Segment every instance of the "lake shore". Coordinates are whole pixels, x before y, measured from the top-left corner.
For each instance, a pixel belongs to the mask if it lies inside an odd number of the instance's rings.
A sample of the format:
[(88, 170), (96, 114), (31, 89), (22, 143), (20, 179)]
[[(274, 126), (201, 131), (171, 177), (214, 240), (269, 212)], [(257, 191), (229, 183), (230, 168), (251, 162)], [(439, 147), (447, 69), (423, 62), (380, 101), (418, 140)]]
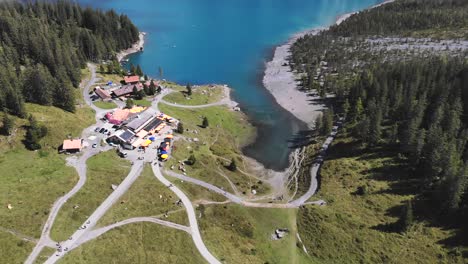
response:
[[(295, 73), (291, 71), (289, 64), (289, 58), (291, 55), (290, 47), (295, 43), (297, 39), (309, 34), (317, 34), (322, 31), (330, 28), (328, 27), (319, 27), (294, 34), (286, 43), (277, 47), (274, 52), (272, 60), (267, 63), (264, 74), (263, 81), (264, 86), (273, 96), (280, 106), (290, 112), (299, 119), (307, 124), (309, 128), (313, 128), (315, 119), (321, 115), (321, 111), (325, 109), (326, 106), (320, 102), (320, 98), (315, 91), (301, 91), (298, 80), (299, 76)], [(344, 14), (338, 17), (334, 24), (338, 25), (360, 11)], [(374, 8), (395, 1), (393, 0), (388, 0), (373, 6), (367, 9)]]
[(146, 33), (144, 32), (139, 32), (139, 40), (135, 43), (132, 46), (132, 47), (125, 50), (120, 51), (116, 56), (118, 61), (120, 62), (126, 57), (132, 54), (139, 52), (141, 52), (144, 46), (145, 41), (145, 37)]

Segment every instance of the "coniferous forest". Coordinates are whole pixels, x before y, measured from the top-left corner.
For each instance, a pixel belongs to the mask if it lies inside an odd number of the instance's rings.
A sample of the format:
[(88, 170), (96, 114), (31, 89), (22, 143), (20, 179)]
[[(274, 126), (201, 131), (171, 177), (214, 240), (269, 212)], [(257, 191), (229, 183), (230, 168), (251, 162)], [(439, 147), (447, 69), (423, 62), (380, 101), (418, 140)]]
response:
[[(354, 15), (339, 25), (332, 26), (329, 31), (303, 37), (292, 46), (291, 67), (304, 75), (302, 82), (304, 90), (317, 89), (321, 95), (335, 93), (334, 106), (346, 116), (346, 128), (366, 150), (383, 150), (398, 156), (404, 169), (416, 183), (416, 201), (410, 210), (419, 210), (423, 207), (430, 208), (430, 214), (444, 224), (461, 228), (463, 238), (468, 234), (468, 70), (466, 50), (444, 52), (450, 49), (449, 44), (464, 41), (468, 38), (468, 0), (398, 0), (392, 3)], [(429, 42), (436, 47), (441, 43), (447, 47), (439, 49), (435, 48), (426, 53), (420, 52), (423, 42)], [(393, 53), (388, 47), (395, 44), (405, 44), (409, 49)], [(377, 40), (388, 45), (381, 49), (368, 43)], [(385, 38), (391, 38), (395, 43), (385, 42)]]
[(24, 101), (45, 105), (53, 105), (72, 112), (75, 108), (74, 88), (78, 87), (80, 80), (80, 67), (84, 68), (87, 61), (111, 60), (119, 50), (128, 48), (138, 40), (138, 30), (132, 23), (127, 16), (118, 14), (112, 10), (105, 12), (88, 8), (83, 8), (76, 4), (68, 1), (47, 2), (37, 1), (25, 4), (14, 1), (0, 2), (0, 109), (21, 117), (25, 117)]

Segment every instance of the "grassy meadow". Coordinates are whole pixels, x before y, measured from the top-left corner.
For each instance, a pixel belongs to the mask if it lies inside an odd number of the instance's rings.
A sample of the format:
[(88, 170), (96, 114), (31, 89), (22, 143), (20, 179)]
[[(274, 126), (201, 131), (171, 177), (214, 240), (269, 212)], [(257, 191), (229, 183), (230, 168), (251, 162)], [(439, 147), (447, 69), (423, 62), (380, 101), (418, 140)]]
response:
[[(183, 205), (178, 207), (175, 203), (178, 199), (176, 195), (168, 188), (161, 183), (156, 179), (150, 166), (146, 165), (142, 173), (126, 193), (122, 196), (120, 200), (114, 204), (112, 208), (104, 215), (98, 223), (98, 226), (104, 226), (133, 217), (150, 216), (156, 216), (163, 220), (185, 224), (188, 222), (183, 219), (179, 219), (181, 214), (187, 218)], [(176, 210), (177, 214), (169, 214), (167, 218), (160, 216), (167, 212), (171, 212)]]
[(224, 94), (224, 87), (220, 86), (212, 86), (214, 87), (206, 86), (199, 86), (195, 87), (192, 87), (192, 95), (189, 96), (186, 92), (186, 87), (176, 89), (176, 92), (171, 93), (165, 96), (163, 99), (168, 102), (183, 105), (200, 105), (213, 103), (217, 102), (223, 98)]
[(123, 264), (134, 263), (205, 263), (205, 261), (196, 248), (190, 235), (182, 231), (166, 227), (153, 223), (134, 223), (114, 229), (91, 241), (75, 249), (68, 254), (58, 263), (63, 264), (90, 264), (113, 263)]
[(59, 242), (65, 240), (79, 228), (87, 218), (113, 191), (111, 187), (112, 184), (118, 185), (127, 175), (130, 170), (130, 163), (127, 161), (118, 157), (114, 151), (107, 151), (92, 157), (87, 161), (87, 180), (84, 186), (71, 198), (64, 204), (58, 214), (51, 231), (51, 238)]
[(94, 105), (102, 109), (113, 109), (119, 107), (113, 102), (97, 101), (96, 102), (95, 100)]
[[(256, 187), (258, 195), (268, 193), (271, 187), (262, 182), (253, 175), (246, 173), (247, 169), (243, 162), (240, 147), (251, 141), (255, 134), (255, 130), (248, 122), (244, 115), (238, 112), (231, 111), (225, 107), (218, 106), (196, 109), (185, 109), (159, 104), (160, 109), (167, 114), (173, 116), (182, 122), (185, 130), (183, 136), (190, 140), (179, 140), (175, 141), (171, 159), (166, 163), (165, 168), (168, 169), (173, 165), (175, 171), (181, 173), (178, 170), (178, 162), (187, 160), (190, 155), (194, 155), (197, 161), (193, 165), (185, 166), (187, 175), (203, 180), (223, 189), (228, 191), (246, 195), (250, 193), (252, 186)], [(232, 159), (236, 160), (238, 170), (234, 172), (229, 171), (226, 167)], [(201, 127), (203, 117), (207, 116), (210, 125), (206, 128)]]
[[(296, 209), (276, 209), (254, 208), (243, 207), (238, 205), (229, 204), (227, 205), (211, 205), (199, 206), (196, 213), (202, 215), (199, 219), (201, 232), (203, 238), (208, 249), (223, 263), (237, 263), (241, 264), (246, 263), (292, 263), (310, 263), (307, 258), (301, 247), (298, 247), (296, 239), (297, 228), (296, 227)], [(273, 240), (272, 237), (276, 228), (287, 228), (290, 232), (283, 238), (279, 240)]]
[[(313, 260), (319, 263), (464, 263), (462, 257), (446, 249), (444, 242), (454, 234), (453, 230), (444, 229), (417, 217), (414, 225), (407, 233), (400, 233), (395, 229), (402, 214), (402, 206), (405, 201), (414, 197), (412, 181), (408, 176), (408, 172), (394, 153), (387, 151), (377, 151), (373, 152), (363, 149), (359, 143), (355, 142), (345, 134), (339, 136), (333, 144), (321, 170), (321, 185), (318, 196), (327, 201), (327, 206), (320, 207), (309, 205), (299, 209), (297, 218), (299, 232), (303, 241)], [(364, 188), (365, 192), (357, 192), (358, 188)]]

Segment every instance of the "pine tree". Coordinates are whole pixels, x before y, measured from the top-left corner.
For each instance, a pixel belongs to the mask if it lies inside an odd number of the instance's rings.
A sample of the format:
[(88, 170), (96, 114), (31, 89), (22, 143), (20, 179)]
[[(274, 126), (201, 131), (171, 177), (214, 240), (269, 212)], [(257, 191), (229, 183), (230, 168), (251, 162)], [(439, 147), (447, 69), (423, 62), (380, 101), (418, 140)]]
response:
[(209, 122), (207, 117), (206, 116), (203, 118), (202, 125), (203, 128), (207, 128), (209, 126)]
[(353, 121), (357, 121), (361, 120), (362, 114), (364, 110), (363, 104), (361, 98), (359, 97), (356, 102), (354, 106), (353, 113)]
[(361, 139), (363, 143), (368, 143), (369, 136), (369, 132), (370, 122), (366, 115), (364, 115), (361, 117), (361, 121), (355, 126), (354, 135), (356, 138)]
[(153, 80), (151, 80), (150, 83), (149, 88), (151, 96), (152, 95), (156, 94), (157, 90), (155, 84)]
[(328, 109), (326, 110), (325, 110), (322, 116), (322, 129), (321, 134), (323, 135), (327, 135), (331, 133), (333, 126), (333, 118), (334, 112), (333, 114), (333, 109)]
[(184, 132), (184, 130), (183, 123), (179, 121), (179, 123), (177, 125), (177, 129), (176, 131), (181, 134), (185, 133)]
[(1, 131), (2, 134), (7, 136), (11, 135), (11, 133), (14, 127), (14, 119), (10, 117), (9, 116), (7, 113), (4, 113), (3, 115)]
[(143, 96), (143, 92), (142, 90), (138, 90), (137, 86), (135, 85), (133, 88), (132, 93), (133, 97), (137, 100), (139, 100), (143, 99), (144, 95)]
[(30, 115), (28, 119), (29, 119), (29, 125), (27, 129), (25, 138), (24, 142), (26, 147), (30, 150), (37, 150), (42, 148), (41, 144), (39, 143), (40, 139), (47, 135), (47, 128), (44, 126), (40, 126), (32, 115)]
[(190, 84), (188, 84), (186, 85), (187, 95), (190, 96), (192, 95), (192, 88)]
[(235, 158), (233, 158), (232, 157), (231, 162), (228, 166), (227, 169), (233, 172), (235, 172), (237, 169), (237, 167)]
[(314, 129), (316, 130), (314, 130), (317, 135), (321, 135), (321, 134), (323, 127), (322, 119), (322, 115), (318, 115), (320, 116), (317, 116), (315, 123), (315, 127)]
[(345, 116), (345, 118), (348, 114), (350, 109), (350, 105), (348, 100), (347, 98), (343, 104), (342, 109), (343, 107), (343, 112)]
[(141, 77), (141, 76), (145, 75), (144, 74), (140, 66), (141, 65), (137, 65), (137, 67), (135, 71), (135, 74)]
[(196, 163), (196, 159), (194, 155), (192, 154), (191, 154), (188, 159), (188, 161), (187, 161), (189, 165), (194, 165)]
[(153, 95), (151, 92), (151, 91), (148, 86), (148, 85), (145, 84), (147, 83), (143, 84), (143, 90), (146, 95)]
[(400, 231), (403, 232), (403, 233), (408, 231), (412, 226), (414, 222), (414, 216), (412, 204), (411, 200), (408, 200), (403, 208), (402, 212), (402, 216), (400, 220), (401, 225), (400, 227)]
[(128, 100), (127, 98), (126, 104), (126, 108), (130, 109), (133, 108), (134, 104), (133, 100), (129, 98)]
[(113, 63), (109, 63), (107, 66), (107, 73), (109, 74), (113, 74), (115, 70), (114, 65)]
[(381, 131), (382, 113), (381, 108), (376, 106), (375, 102), (371, 101), (369, 104), (368, 108), (369, 116), (369, 142), (370, 146), (374, 146), (378, 144), (381, 139)]
[(136, 69), (134, 65), (133, 64), (132, 62), (130, 66), (130, 71), (131, 75), (136, 75)]

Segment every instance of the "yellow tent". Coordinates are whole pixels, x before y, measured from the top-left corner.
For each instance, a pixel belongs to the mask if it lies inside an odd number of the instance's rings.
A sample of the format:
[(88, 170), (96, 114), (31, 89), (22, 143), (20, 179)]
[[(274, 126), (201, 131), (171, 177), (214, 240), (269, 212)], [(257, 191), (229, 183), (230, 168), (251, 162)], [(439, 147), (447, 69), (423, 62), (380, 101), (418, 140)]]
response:
[(134, 106), (133, 108), (129, 110), (131, 114), (132, 113), (139, 113), (145, 110), (147, 108), (145, 107)]
[(144, 147), (145, 147), (149, 146), (152, 142), (152, 141), (148, 139), (149, 140), (147, 140), (140, 145)]
[(161, 157), (163, 159), (167, 159), (168, 158), (168, 154), (162, 154)]

